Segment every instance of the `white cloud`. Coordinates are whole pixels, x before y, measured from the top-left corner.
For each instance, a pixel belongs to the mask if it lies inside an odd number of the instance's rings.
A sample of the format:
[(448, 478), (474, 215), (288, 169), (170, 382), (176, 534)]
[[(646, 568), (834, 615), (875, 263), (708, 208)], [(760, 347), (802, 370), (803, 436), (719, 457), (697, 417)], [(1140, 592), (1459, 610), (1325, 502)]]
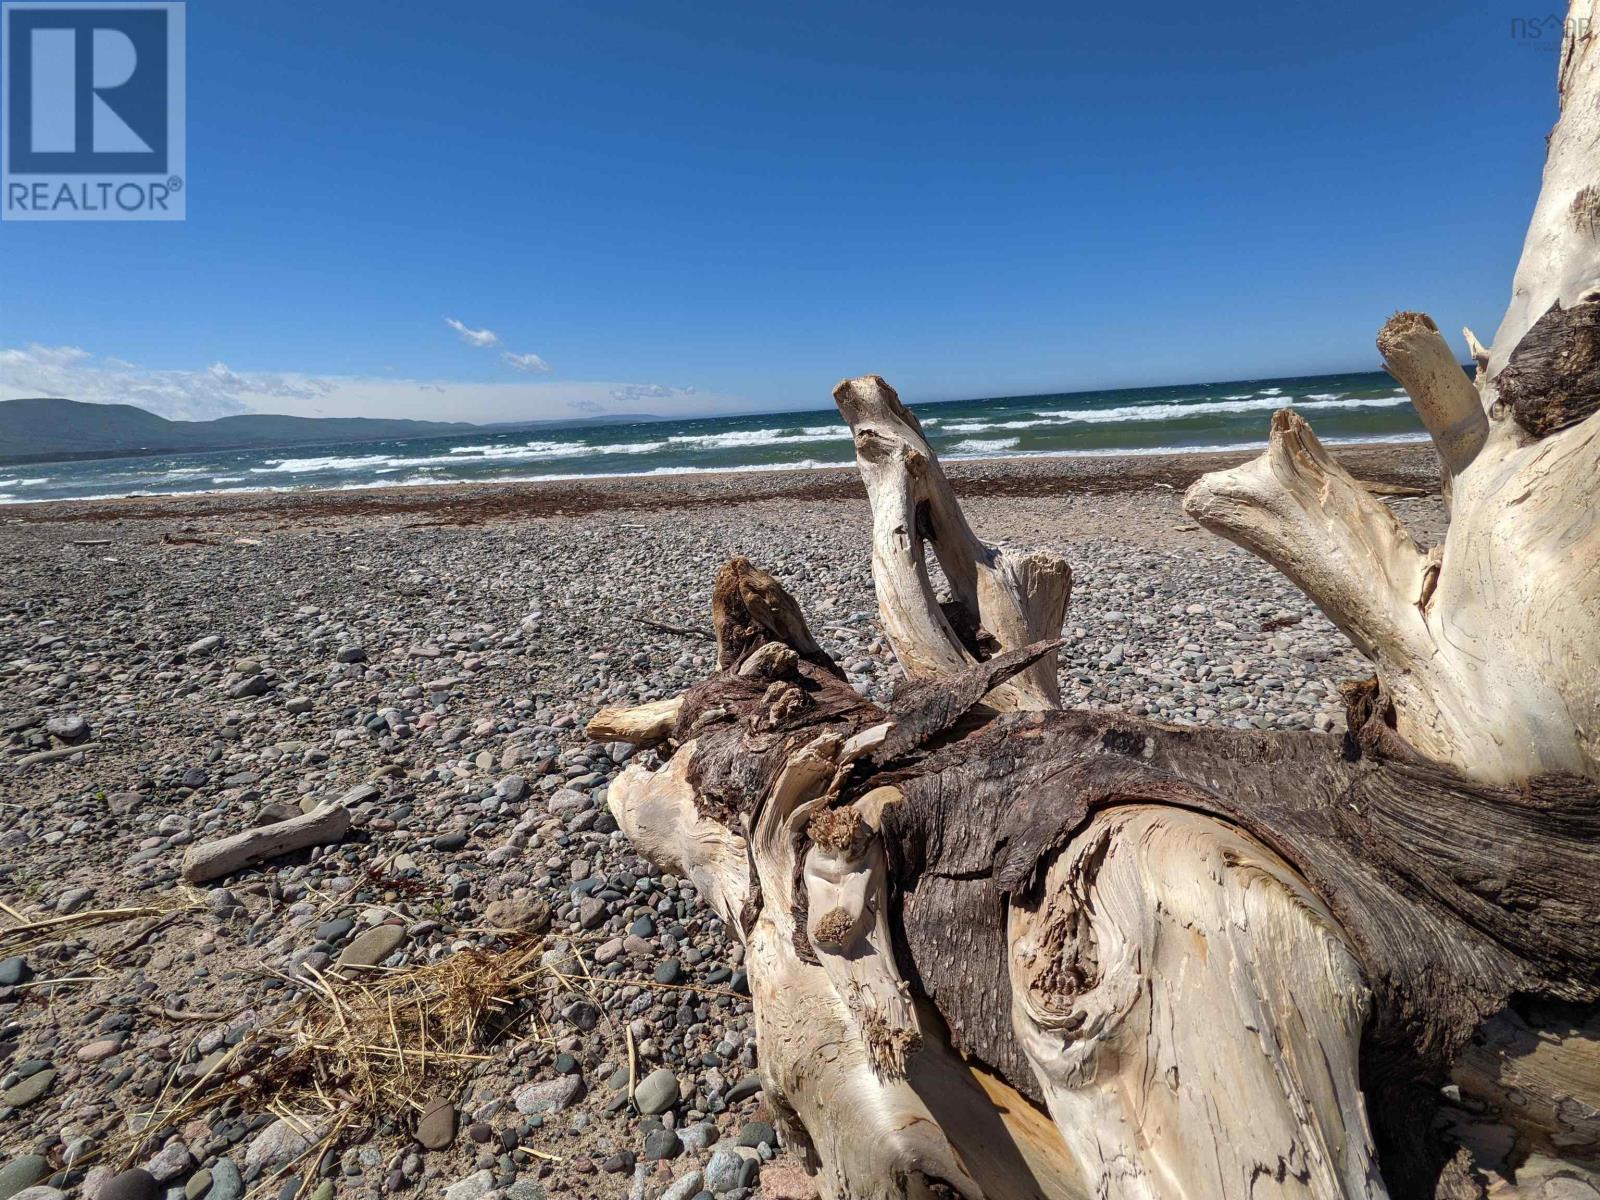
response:
[(0, 349), (0, 369), (21, 369), (54, 370), (63, 368), (92, 357), (87, 351), (71, 346), (47, 347), (34, 343), (22, 348)]
[(551, 369), (547, 362), (538, 355), (531, 353), (521, 354), (508, 351), (504, 351), (501, 356), (503, 361), (518, 371), (533, 373), (548, 373)]
[[(478, 348), (492, 348), (502, 344), (498, 334), (488, 329), (474, 330), (455, 318), (446, 316), (445, 323), (457, 332), (466, 343)], [(517, 353), (508, 349), (501, 353), (501, 360), (516, 371), (527, 373), (548, 373), (552, 369), (542, 357), (534, 353)]]
[(464, 341), (473, 346), (480, 348), (489, 348), (500, 344), (500, 338), (496, 333), (488, 329), (474, 330), (456, 318), (447, 317), (443, 319), (447, 325), (458, 333)]
[(355, 416), (498, 422), (619, 413), (670, 415), (747, 410), (754, 407), (736, 397), (663, 386), (612, 381), (555, 381), (526, 379), (492, 383), (376, 376), (319, 376), (296, 372), (237, 372), (220, 361), (195, 370), (152, 369), (93, 354), (79, 347), (0, 347), (0, 399), (49, 396), (95, 403), (133, 404), (172, 419), (199, 420), (258, 411), (308, 416)]
[(270, 374), (238, 375), (219, 362), (202, 371), (145, 369), (115, 358), (96, 359), (86, 350), (69, 346), (50, 347), (34, 344), (25, 347), (0, 349), (0, 397), (51, 396), (96, 403), (132, 404), (172, 419), (207, 419), (257, 410), (254, 400), (311, 400), (324, 392), (326, 386), (316, 379)]

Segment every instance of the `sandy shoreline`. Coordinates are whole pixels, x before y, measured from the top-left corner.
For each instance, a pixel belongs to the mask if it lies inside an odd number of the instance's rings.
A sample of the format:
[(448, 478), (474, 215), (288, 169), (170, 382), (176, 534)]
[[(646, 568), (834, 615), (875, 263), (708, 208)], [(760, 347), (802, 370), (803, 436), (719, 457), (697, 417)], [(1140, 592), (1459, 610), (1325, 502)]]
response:
[[(853, 465), (821, 468), (602, 477), (590, 480), (452, 482), (439, 484), (352, 489), (191, 493), (180, 495), (0, 504), (0, 521), (44, 522), (232, 517), (320, 518), (390, 514), (431, 515), (442, 524), (469, 524), (496, 518), (570, 516), (609, 511), (690, 508), (775, 499), (806, 500), (860, 499), (865, 495)], [(1038, 496), (1068, 493), (1114, 495), (1165, 487), (1181, 491), (1203, 473), (1248, 461), (1258, 449), (1223, 452), (971, 459), (946, 462), (943, 466), (961, 496)], [(1329, 450), (1359, 478), (1392, 486), (1438, 488), (1437, 459), (1430, 445), (1404, 443), (1377, 443), (1334, 447)]]

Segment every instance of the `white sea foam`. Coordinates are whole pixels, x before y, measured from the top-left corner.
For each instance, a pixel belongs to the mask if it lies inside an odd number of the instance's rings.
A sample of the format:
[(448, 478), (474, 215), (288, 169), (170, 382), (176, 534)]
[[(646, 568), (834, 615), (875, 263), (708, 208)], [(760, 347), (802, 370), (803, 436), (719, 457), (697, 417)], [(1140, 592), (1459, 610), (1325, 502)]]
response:
[(848, 440), (853, 436), (847, 425), (839, 424), (798, 428), (745, 430), (703, 435), (692, 434), (669, 436), (666, 440), (670, 445), (696, 449), (712, 450), (729, 448), (779, 445), (828, 440)]
[[(939, 429), (941, 434), (970, 434), (1076, 424), (1097, 424), (1160, 421), (1200, 415), (1231, 415), (1259, 411), (1270, 411), (1286, 406), (1282, 397), (1255, 396), (1247, 399), (1120, 406), (1102, 409), (1064, 410), (1040, 410), (1034, 417), (997, 421), (971, 420), (950, 423)], [(1387, 396), (1354, 399), (1314, 398), (1288, 404), (1295, 409), (1311, 411), (1398, 407), (1408, 402), (1404, 392)]]
[(1021, 439), (1013, 437), (1011, 438), (985, 439), (969, 438), (956, 443), (951, 449), (958, 454), (972, 454), (976, 455), (991, 454), (1017, 447)]

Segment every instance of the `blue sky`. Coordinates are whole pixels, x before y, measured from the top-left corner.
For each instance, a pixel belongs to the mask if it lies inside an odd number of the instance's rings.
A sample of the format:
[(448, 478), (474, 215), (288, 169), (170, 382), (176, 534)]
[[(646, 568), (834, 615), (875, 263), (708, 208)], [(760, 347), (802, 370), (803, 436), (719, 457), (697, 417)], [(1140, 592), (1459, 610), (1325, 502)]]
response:
[(405, 3), (192, 0), (188, 10), (188, 221), (181, 223), (0, 223), (0, 397), (54, 391), (196, 417), (245, 410), (503, 420), (606, 411), (671, 413), (824, 406), (837, 378), (876, 370), (916, 401), (1371, 368), (1374, 332), (1395, 308), (1424, 308), (1450, 333), (1468, 323), (1487, 341), (1504, 307), (1555, 112), (1553, 49), (1512, 37), (1513, 5), (1480, 3), (1194, 4), (885, 5)]

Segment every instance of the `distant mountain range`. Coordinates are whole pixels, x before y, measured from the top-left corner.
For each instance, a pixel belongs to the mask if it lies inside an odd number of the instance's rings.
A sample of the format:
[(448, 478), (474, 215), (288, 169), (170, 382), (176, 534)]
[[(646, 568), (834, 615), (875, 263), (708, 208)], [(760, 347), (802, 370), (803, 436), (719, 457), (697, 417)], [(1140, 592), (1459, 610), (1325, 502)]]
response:
[(647, 416), (627, 415), (486, 425), (468, 423), (366, 418), (314, 418), (278, 415), (239, 415), (204, 421), (172, 421), (132, 405), (87, 403), (57, 398), (29, 398), (0, 401), (0, 463), (63, 461), (142, 455), (292, 447), (432, 437), (525, 428), (557, 428), (581, 425), (631, 423), (655, 419)]

